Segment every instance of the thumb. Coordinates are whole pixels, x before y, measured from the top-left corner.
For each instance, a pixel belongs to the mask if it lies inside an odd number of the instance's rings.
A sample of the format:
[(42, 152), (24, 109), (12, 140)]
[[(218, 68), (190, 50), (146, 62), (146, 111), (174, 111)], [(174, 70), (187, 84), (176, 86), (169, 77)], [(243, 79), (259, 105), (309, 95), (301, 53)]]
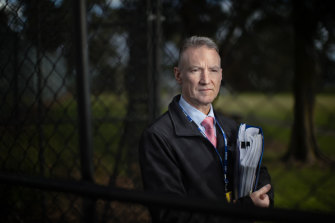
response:
[(269, 190), (270, 192), (271, 186), (272, 185), (268, 184), (264, 186), (257, 191), (257, 193), (263, 195), (261, 194), (266, 194)]

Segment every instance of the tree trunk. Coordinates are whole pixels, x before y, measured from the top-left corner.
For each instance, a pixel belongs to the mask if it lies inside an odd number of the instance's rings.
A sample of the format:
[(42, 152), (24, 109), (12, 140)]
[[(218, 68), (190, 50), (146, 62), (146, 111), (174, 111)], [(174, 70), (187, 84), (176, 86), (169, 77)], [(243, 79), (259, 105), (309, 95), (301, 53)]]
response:
[(314, 115), (315, 91), (316, 68), (315, 59), (315, 52), (313, 40), (314, 33), (316, 30), (316, 22), (307, 7), (302, 3), (294, 1), (293, 14), (295, 38), (295, 62), (295, 74), (293, 86), (295, 103), (294, 108), (294, 120), (289, 148), (289, 150), (285, 158), (304, 162), (313, 161), (318, 150), (315, 134), (313, 119)]

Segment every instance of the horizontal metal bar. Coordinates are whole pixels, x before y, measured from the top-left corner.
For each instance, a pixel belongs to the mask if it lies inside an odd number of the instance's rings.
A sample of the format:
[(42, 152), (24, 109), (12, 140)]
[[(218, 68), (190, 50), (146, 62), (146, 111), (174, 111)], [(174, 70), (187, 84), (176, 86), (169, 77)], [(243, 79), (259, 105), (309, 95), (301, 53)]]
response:
[(0, 173), (0, 183), (50, 191), (69, 193), (92, 198), (106, 200), (113, 200), (123, 202), (138, 203), (144, 205), (154, 205), (173, 209), (214, 214), (219, 216), (232, 217), (238, 219), (252, 219), (260, 221), (297, 222), (315, 221), (316, 222), (326, 222), (330, 219), (335, 219), (335, 215), (333, 213), (321, 212), (315, 212), (296, 210), (274, 208), (242, 207), (238, 205), (228, 204), (222, 201), (214, 200), (191, 198), (183, 198), (167, 195), (149, 193), (149, 192), (134, 190), (130, 190), (100, 185), (82, 181), (61, 180), (49, 179), (38, 177)]

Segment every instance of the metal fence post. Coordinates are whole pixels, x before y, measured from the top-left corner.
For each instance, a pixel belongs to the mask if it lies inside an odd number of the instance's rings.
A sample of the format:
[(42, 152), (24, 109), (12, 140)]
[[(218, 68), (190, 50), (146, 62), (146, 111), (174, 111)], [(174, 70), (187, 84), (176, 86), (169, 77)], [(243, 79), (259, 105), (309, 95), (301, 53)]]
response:
[[(91, 107), (90, 102), (90, 98), (88, 58), (88, 52), (86, 18), (86, 1), (76, 0), (74, 2), (75, 38), (74, 40), (76, 49), (76, 66), (77, 74), (76, 72), (77, 83), (78, 105), (79, 131), (79, 144), (81, 164), (82, 181), (94, 182), (93, 169), (92, 132)], [(83, 203), (83, 222), (95, 222), (95, 199), (85, 199)]]
[(160, 68), (161, 52), (161, 22), (163, 18), (161, 14), (161, 4), (160, 0), (152, 1), (154, 0), (147, 0), (147, 26), (148, 30), (147, 34), (148, 58), (148, 83), (149, 91), (148, 95), (149, 113), (149, 122), (153, 121), (159, 114), (160, 107), (159, 104), (159, 99), (158, 95), (159, 89)]

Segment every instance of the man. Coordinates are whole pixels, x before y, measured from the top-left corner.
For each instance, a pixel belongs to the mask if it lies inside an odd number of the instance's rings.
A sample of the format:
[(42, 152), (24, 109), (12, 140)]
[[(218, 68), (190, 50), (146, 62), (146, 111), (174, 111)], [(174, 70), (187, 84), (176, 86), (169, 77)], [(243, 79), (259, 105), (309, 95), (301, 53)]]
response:
[[(262, 207), (269, 207), (273, 202), (273, 194), (270, 184), (270, 178), (265, 167), (261, 167), (259, 182), (256, 191), (249, 196), (238, 199), (232, 195), (236, 192), (234, 174), (236, 170), (235, 155), (238, 126), (234, 121), (216, 113), (213, 108), (212, 103), (218, 94), (222, 78), (222, 71), (218, 47), (210, 38), (193, 36), (185, 41), (180, 51), (178, 66), (174, 68), (175, 79), (181, 87), (181, 95), (176, 96), (170, 104), (168, 110), (143, 132), (139, 148), (139, 154), (143, 180), (145, 190), (158, 193), (176, 195), (182, 197), (193, 197), (224, 200), (230, 201), (232, 199), (237, 203), (244, 205), (254, 205)], [(151, 208), (153, 222), (209, 222), (217, 220), (215, 217), (168, 210)], [(212, 133), (206, 129), (208, 124), (213, 126), (208, 129), (213, 129)]]

